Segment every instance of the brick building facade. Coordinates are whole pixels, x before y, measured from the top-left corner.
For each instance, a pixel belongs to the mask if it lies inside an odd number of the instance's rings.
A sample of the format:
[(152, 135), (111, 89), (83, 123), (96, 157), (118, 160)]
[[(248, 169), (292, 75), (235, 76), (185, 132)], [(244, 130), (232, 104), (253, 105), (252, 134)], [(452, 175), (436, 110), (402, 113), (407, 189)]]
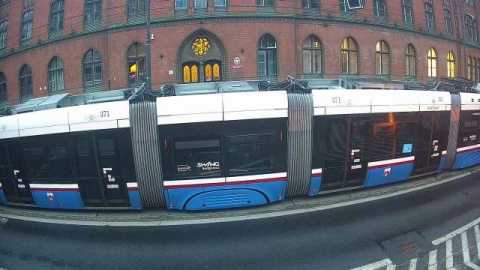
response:
[[(337, 78), (341, 75), (379, 76), (393, 80), (431, 82), (442, 76), (462, 77), (480, 81), (480, 46), (476, 19), (480, 14), (478, 0), (367, 0), (364, 9), (350, 10), (344, 0), (151, 0), (151, 34), (152, 83), (154, 90), (167, 83), (187, 83), (226, 80), (254, 80), (263, 79), (283, 81), (287, 75), (303, 78)], [(0, 0), (0, 100), (6, 104), (14, 104), (29, 98), (64, 92), (75, 94), (134, 86), (145, 81), (145, 0), (83, 0), (79, 1), (61, 0)]]

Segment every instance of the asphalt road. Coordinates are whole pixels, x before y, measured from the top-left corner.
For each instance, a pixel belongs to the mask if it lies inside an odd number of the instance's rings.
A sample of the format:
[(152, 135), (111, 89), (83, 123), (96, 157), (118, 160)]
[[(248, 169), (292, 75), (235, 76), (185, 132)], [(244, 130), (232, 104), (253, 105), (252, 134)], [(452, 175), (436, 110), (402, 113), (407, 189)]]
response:
[(384, 259), (386, 255), (379, 243), (413, 231), (418, 231), (430, 242), (480, 217), (480, 175), (475, 174), (438, 186), (404, 195), (346, 207), (310, 213), (267, 219), (214, 224), (161, 227), (97, 227), (56, 225), (10, 220), (0, 228), (0, 266), (9, 270), (24, 269), (249, 269), (346, 269)]

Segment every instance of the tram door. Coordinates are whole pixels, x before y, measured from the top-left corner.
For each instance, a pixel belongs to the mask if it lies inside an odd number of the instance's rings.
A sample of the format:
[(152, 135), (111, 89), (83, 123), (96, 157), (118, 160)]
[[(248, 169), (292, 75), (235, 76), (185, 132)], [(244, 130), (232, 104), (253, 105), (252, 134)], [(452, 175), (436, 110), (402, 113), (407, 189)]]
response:
[(16, 143), (9, 143), (8, 146), (4, 143), (0, 143), (0, 152), (1, 180), (4, 192), (8, 202), (27, 204), (34, 204), (34, 202), (30, 189), (28, 178), (24, 174), (24, 169), (22, 159), (23, 150), (20, 144)]
[(363, 185), (366, 171), (367, 162), (365, 152), (365, 140), (367, 128), (367, 119), (358, 117), (343, 117), (341, 118), (331, 118), (326, 120), (326, 150), (324, 164), (323, 176), (321, 189), (322, 191), (339, 189)]
[(111, 133), (100, 133), (98, 134), (83, 135), (75, 137), (77, 171), (79, 178), (79, 185), (82, 195), (83, 202), (86, 207), (124, 207), (129, 206), (129, 202), (126, 185), (121, 166), (121, 159), (115, 134)]
[(441, 146), (445, 145), (446, 141), (441, 140), (446, 140), (446, 136), (443, 136), (441, 126), (440, 115), (431, 113), (421, 113), (417, 137), (415, 145), (415, 161), (412, 175), (419, 175), (434, 172), (437, 170), (441, 159)]

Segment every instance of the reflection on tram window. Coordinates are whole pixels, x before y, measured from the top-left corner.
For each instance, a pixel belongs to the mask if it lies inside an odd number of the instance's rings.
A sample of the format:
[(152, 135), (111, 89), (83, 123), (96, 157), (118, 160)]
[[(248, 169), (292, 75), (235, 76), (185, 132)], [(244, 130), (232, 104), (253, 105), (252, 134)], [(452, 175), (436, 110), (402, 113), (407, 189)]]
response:
[(177, 179), (208, 178), (221, 176), (221, 156), (220, 143), (219, 139), (214, 139), (210, 140), (182, 141), (175, 142), (175, 167)]
[(70, 165), (70, 161), (68, 157), (67, 147), (63, 145), (59, 145), (57, 146), (53, 146), (49, 147), (49, 155), (48, 159), (50, 163), (50, 169), (49, 174), (51, 178), (57, 178), (72, 177), (72, 171)]
[(393, 155), (394, 151), (394, 144), (395, 138), (394, 134), (395, 128), (395, 124), (386, 123), (374, 124), (374, 132), (372, 140), (373, 148), (372, 156), (372, 160), (391, 159)]
[(48, 170), (50, 165), (45, 155), (44, 149), (41, 147), (31, 147), (24, 150), (25, 157), (27, 161), (27, 168), (32, 179), (39, 178), (48, 178)]
[(397, 138), (395, 158), (405, 157), (414, 155), (413, 154), (413, 142), (415, 135), (415, 126), (416, 126), (414, 122), (407, 122), (403, 123), (398, 123), (396, 128), (397, 132)]
[(228, 137), (229, 144), (228, 149), (228, 165), (229, 169), (228, 176), (235, 176), (249, 174), (254, 174), (269, 173), (273, 172), (274, 156), (274, 134), (263, 134), (261, 135), (254, 135), (234, 136)]

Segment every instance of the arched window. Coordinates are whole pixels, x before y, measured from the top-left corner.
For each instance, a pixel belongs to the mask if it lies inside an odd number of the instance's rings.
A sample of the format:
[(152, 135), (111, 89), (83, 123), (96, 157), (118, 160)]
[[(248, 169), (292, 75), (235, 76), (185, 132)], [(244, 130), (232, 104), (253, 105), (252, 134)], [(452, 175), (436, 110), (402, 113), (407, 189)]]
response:
[(447, 56), (447, 77), (455, 77), (455, 58), (453, 52), (450, 51)]
[(425, 3), (425, 8), (426, 20), (427, 28), (431, 29), (435, 29), (435, 23), (434, 19), (433, 6), (429, 3)]
[(50, 32), (58, 32), (62, 30), (63, 30), (64, 20), (64, 0), (58, 0), (51, 5), (50, 16)]
[(381, 75), (390, 74), (390, 61), (390, 56), (389, 47), (388, 45), (384, 40), (377, 42), (376, 47), (375, 59), (376, 63), (376, 74)]
[(344, 39), (341, 45), (341, 73), (352, 74), (357, 74), (358, 72), (358, 51), (356, 42), (353, 39), (349, 37)]
[(99, 52), (95, 50), (91, 49), (85, 54), (83, 60), (84, 86), (102, 85), (102, 60)]
[(258, 43), (258, 76), (261, 77), (268, 76), (272, 76), (277, 74), (277, 62), (276, 57), (277, 51), (277, 46), (275, 38), (268, 34), (264, 34), (260, 39)]
[(55, 93), (59, 91), (64, 90), (64, 64), (62, 60), (58, 57), (54, 57), (50, 62), (48, 67), (49, 89), (49, 93)]
[(5, 48), (6, 47), (7, 35), (7, 25), (8, 25), (7, 21), (4, 21), (0, 23), (0, 50)]
[(193, 62), (187, 62), (183, 64), (183, 83), (194, 83), (199, 82), (199, 63), (197, 62), (191, 61)]
[(145, 46), (139, 43), (134, 43), (128, 50), (127, 58), (128, 78), (129, 86), (140, 85), (146, 81), (145, 75), (146, 77), (145, 70), (146, 69), (145, 62)]
[(22, 18), (21, 35), (21, 40), (24, 41), (28, 40), (32, 38), (33, 24), (33, 11), (28, 11), (24, 13)]
[(32, 74), (30, 67), (26, 65), (25, 65), (21, 68), (19, 77), (20, 83), (20, 96), (22, 100), (29, 98), (33, 95)]
[(434, 50), (436, 49), (431, 48), (428, 52), (427, 58), (428, 64), (427, 62), (428, 70), (428, 77), (437, 77), (437, 52)]
[(7, 101), (7, 84), (5, 75), (1, 72), (0, 73), (0, 102), (4, 102)]
[(416, 58), (415, 49), (412, 44), (408, 44), (405, 49), (405, 75), (408, 76), (416, 76)]
[(304, 41), (303, 46), (303, 73), (306, 74), (322, 73), (322, 45), (319, 39), (315, 35), (311, 35)]
[(206, 61), (204, 65), (204, 80), (205, 82), (216, 81), (220, 81), (221, 79), (221, 72), (220, 70), (221, 62), (217, 60), (209, 60), (211, 61)]

